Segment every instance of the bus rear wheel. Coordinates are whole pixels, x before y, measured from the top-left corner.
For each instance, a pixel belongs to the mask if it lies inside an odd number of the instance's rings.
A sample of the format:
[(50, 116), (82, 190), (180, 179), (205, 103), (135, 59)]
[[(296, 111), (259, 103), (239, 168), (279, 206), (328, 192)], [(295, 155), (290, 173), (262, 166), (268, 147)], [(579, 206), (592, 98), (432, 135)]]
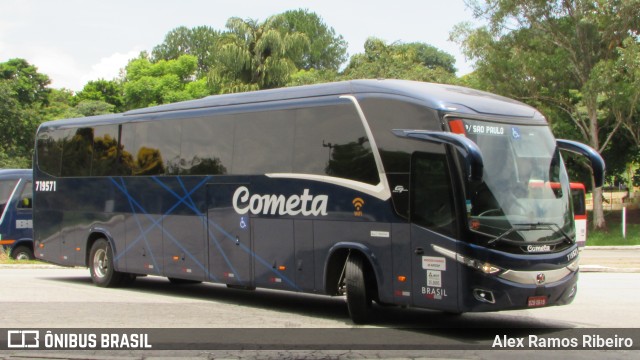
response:
[(351, 318), (354, 323), (359, 324), (367, 323), (370, 319), (372, 311), (372, 298), (366, 282), (364, 267), (364, 263), (362, 257), (353, 254), (348, 257), (347, 261), (345, 274), (346, 290), (346, 297), (349, 313)]
[(98, 239), (92, 246), (90, 254), (89, 263), (91, 278), (94, 284), (100, 287), (115, 287), (121, 284), (124, 275), (129, 275), (115, 271), (113, 263), (113, 253), (109, 243), (105, 238)]

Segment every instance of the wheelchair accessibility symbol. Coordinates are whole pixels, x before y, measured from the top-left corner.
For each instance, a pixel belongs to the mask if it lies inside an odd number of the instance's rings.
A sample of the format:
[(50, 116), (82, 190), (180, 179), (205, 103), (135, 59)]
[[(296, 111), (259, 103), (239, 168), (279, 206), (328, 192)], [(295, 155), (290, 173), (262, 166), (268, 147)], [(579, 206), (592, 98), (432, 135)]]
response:
[(245, 220), (245, 217), (241, 217), (240, 221), (240, 225), (239, 223), (241, 229), (245, 229), (247, 228), (247, 224)]

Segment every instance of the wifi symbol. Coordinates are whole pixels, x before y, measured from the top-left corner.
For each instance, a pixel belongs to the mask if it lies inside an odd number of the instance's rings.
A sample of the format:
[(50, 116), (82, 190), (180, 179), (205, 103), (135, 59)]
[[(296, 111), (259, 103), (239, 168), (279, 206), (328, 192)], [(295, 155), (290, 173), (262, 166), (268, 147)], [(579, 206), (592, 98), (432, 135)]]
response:
[(364, 201), (363, 199), (358, 197), (358, 198), (353, 199), (353, 201), (352, 202), (356, 210), (356, 211), (360, 211), (365, 202)]

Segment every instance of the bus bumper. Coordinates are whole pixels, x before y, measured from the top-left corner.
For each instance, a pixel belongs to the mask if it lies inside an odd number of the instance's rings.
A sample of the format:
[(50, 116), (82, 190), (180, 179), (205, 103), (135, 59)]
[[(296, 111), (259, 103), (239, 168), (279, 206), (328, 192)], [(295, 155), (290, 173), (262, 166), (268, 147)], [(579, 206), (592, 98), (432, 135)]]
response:
[(466, 284), (462, 284), (460, 291), (460, 305), (462, 312), (482, 312), (506, 310), (527, 309), (558, 305), (565, 305), (571, 303), (575, 298), (577, 290), (578, 271), (569, 271), (567, 275), (559, 279), (551, 279), (554, 281), (546, 282), (545, 272), (522, 272), (516, 276), (490, 276), (467, 269), (462, 270), (468, 272)]

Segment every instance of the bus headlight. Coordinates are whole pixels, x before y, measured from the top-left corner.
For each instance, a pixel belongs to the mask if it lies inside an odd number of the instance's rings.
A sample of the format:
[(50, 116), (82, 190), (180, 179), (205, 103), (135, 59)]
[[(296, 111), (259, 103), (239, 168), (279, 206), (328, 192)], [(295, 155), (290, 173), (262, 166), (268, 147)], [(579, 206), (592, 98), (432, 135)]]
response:
[(470, 257), (459, 254), (455, 252), (436, 245), (432, 245), (432, 248), (437, 252), (460, 263), (472, 268), (485, 274), (492, 275), (496, 275), (501, 273), (505, 270), (493, 264), (487, 262), (483, 262)]

